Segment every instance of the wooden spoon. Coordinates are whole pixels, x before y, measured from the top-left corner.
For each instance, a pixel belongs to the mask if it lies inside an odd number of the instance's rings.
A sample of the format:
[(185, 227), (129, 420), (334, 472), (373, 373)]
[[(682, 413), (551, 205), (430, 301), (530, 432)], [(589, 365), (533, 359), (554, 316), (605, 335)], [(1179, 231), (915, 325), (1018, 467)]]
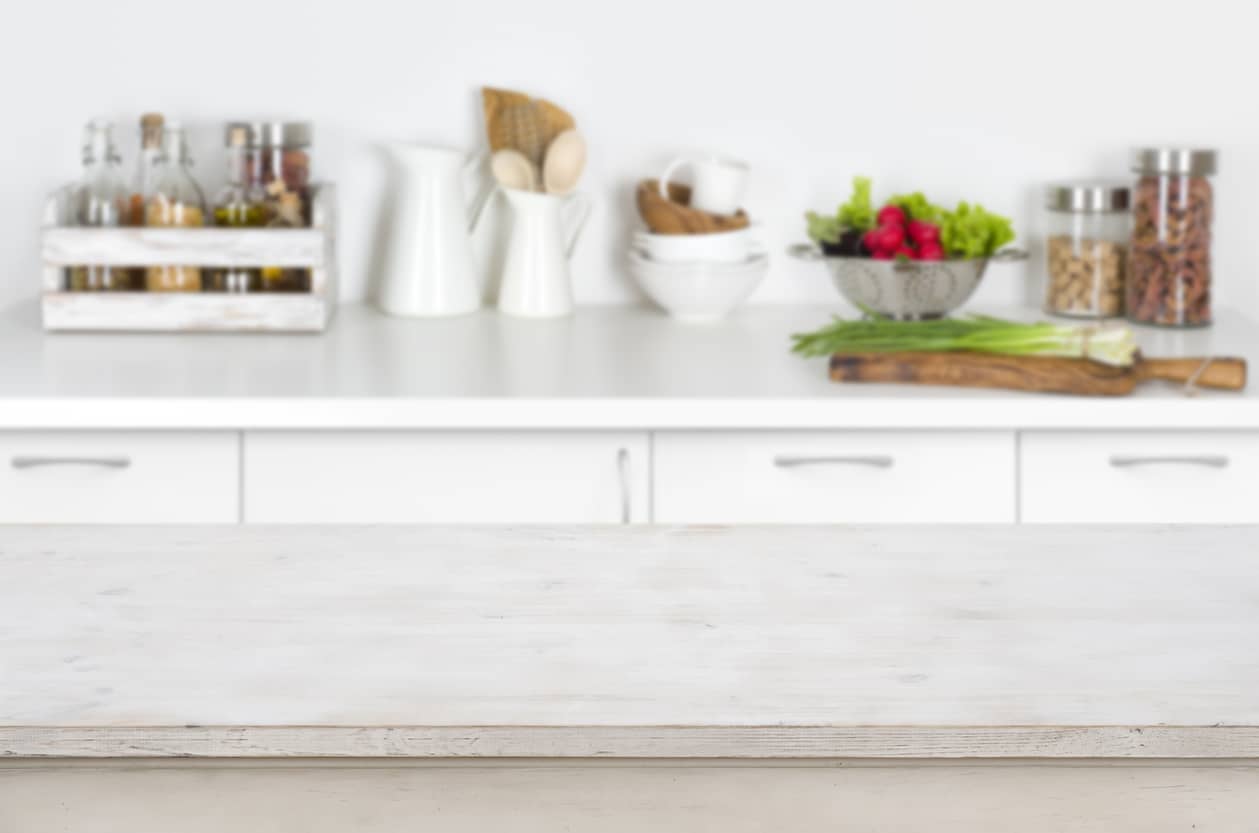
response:
[(491, 167), (495, 180), (504, 187), (517, 190), (536, 191), (538, 187), (538, 170), (531, 160), (521, 152), (513, 149), (502, 149), (493, 153), (491, 160)]
[(587, 149), (583, 138), (574, 128), (560, 132), (547, 149), (542, 174), (544, 190), (549, 194), (564, 195), (574, 191), (586, 165)]

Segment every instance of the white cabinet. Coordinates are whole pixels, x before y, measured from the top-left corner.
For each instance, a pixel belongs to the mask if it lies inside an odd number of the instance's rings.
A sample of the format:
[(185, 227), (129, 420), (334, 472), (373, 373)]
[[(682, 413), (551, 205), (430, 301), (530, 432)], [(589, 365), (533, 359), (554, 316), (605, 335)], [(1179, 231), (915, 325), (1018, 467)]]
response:
[(0, 523), (106, 523), (129, 524), (198, 523), (236, 523), (239, 519), (239, 435), (233, 432), (196, 432), (160, 433), (120, 432), (0, 432)]
[(649, 520), (649, 445), (646, 433), (454, 432), (247, 432), (245, 440), (245, 521), (252, 523), (609, 523), (642, 522)]
[(654, 448), (654, 521), (661, 523), (1007, 523), (1015, 521), (1016, 444), (1014, 432), (852, 432), (671, 432), (656, 434)]
[(1198, 432), (1039, 432), (1024, 433), (1021, 445), (1021, 518), (1026, 523), (1254, 523), (1259, 521), (1259, 433), (1239, 431)]

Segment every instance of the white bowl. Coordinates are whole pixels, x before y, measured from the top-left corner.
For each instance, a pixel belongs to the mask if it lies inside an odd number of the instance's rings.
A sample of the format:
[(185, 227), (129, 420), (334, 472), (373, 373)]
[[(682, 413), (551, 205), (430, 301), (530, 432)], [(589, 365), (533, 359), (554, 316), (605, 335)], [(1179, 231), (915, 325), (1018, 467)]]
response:
[(760, 254), (733, 264), (702, 263), (698, 264), (661, 264), (648, 259), (635, 250), (629, 253), (630, 272), (647, 295), (674, 318), (687, 323), (706, 323), (722, 319), (748, 298), (767, 275), (769, 263), (768, 255)]
[(633, 246), (651, 260), (663, 263), (709, 263), (738, 264), (746, 261), (753, 255), (763, 253), (765, 249), (759, 226), (751, 226), (734, 231), (696, 234), (655, 234), (644, 231), (635, 231), (633, 241)]

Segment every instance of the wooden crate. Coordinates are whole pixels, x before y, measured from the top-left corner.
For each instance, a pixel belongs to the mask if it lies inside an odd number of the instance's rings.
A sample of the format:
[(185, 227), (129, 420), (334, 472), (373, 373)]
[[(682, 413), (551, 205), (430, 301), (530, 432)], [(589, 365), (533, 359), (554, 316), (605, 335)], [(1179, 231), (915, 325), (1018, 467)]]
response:
[[(42, 312), (44, 328), (57, 331), (238, 331), (317, 332), (326, 329), (336, 304), (335, 188), (325, 184), (313, 189), (311, 229), (163, 228), (89, 228), (72, 226), (72, 188), (62, 189), (48, 198), (42, 236), (43, 285)], [(226, 293), (66, 292), (66, 269), (75, 265), (101, 265), (127, 267), (171, 265), (209, 268), (278, 266), (311, 269), (311, 291), (307, 293)]]

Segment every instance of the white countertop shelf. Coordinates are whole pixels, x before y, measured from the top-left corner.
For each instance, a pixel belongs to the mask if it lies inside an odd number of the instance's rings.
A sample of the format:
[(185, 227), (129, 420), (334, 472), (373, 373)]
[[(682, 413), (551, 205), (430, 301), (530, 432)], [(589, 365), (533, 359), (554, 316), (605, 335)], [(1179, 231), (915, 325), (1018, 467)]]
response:
[(791, 528), (416, 528), (412, 527), (74, 528), (29, 527), (0, 530), (0, 749), (0, 757), (162, 757), (1231, 758), (1259, 758), (1259, 689), (1256, 528)]
[[(504, 318), (489, 310), (458, 319), (394, 320), (360, 305), (343, 306), (325, 335), (235, 334), (44, 334), (32, 303), (0, 311), (0, 428), (311, 429), (365, 428), (547, 429), (656, 428), (1259, 428), (1259, 393), (1206, 393), (1190, 399), (1173, 386), (1149, 385), (1133, 397), (1117, 400), (900, 386), (834, 385), (827, 380), (826, 360), (803, 360), (789, 353), (789, 334), (825, 324), (833, 310), (821, 306), (744, 308), (724, 323), (708, 326), (680, 325), (650, 309), (634, 307), (584, 308), (568, 320), (534, 321)], [(1149, 355), (1259, 355), (1259, 329), (1241, 314), (1226, 311), (1213, 329), (1180, 332), (1139, 329), (1139, 339)], [(1029, 311), (981, 310), (1024, 318), (1040, 317)]]

